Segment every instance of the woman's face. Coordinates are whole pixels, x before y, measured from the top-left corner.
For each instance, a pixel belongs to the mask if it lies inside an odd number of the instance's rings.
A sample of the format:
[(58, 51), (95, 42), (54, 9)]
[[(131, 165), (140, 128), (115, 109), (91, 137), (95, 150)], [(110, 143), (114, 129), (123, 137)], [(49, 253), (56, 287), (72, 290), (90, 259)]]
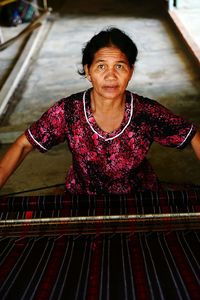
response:
[(129, 81), (131, 79), (133, 71), (133, 67), (131, 68), (129, 64), (128, 60), (125, 54), (119, 49), (115, 47), (105, 47), (97, 51), (94, 57), (94, 60), (89, 68), (87, 64), (85, 67), (85, 72), (88, 79), (92, 83), (93, 87), (94, 95), (98, 96), (103, 99), (108, 99), (112, 100), (113, 99), (122, 98), (123, 96)]

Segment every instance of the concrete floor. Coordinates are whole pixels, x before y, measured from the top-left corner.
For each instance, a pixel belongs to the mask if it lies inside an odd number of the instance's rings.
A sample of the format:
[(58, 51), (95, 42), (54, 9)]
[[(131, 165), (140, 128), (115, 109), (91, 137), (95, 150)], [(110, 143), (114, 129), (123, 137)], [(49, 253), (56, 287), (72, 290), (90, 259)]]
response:
[[(49, 106), (62, 97), (87, 88), (89, 84), (77, 74), (81, 59), (81, 49), (84, 43), (94, 34), (106, 26), (116, 26), (124, 30), (131, 36), (138, 46), (139, 54), (133, 78), (128, 88), (135, 92), (155, 99), (175, 112), (200, 126), (200, 107), (199, 103), (200, 87), (200, 81), (199, 74), (193, 66), (191, 58), (184, 45), (178, 37), (166, 14), (159, 5), (160, 1), (137, 0), (133, 1), (105, 0), (98, 2), (91, 0), (84, 1), (78, 0), (73, 2), (69, 1), (57, 1), (54, 10), (55, 19), (48, 26), (43, 43), (35, 56), (29, 69), (14, 96), (12, 100), (12, 106), (2, 122), (0, 132), (1, 147), (0, 152), (1, 157), (9, 145), (5, 142), (10, 142), (27, 127), (30, 123), (38, 118)], [(71, 161), (71, 157), (65, 145), (61, 145), (45, 154), (41, 154), (35, 151), (30, 154), (23, 164), (9, 180), (1, 191), (0, 195), (31, 190), (28, 194), (34, 194), (62, 192), (62, 187), (52, 186), (63, 183), (66, 171)], [(190, 146), (183, 151), (174, 150), (154, 145), (149, 154), (149, 158), (161, 180), (165, 182), (195, 184), (200, 184), (200, 164), (196, 159)], [(0, 56), (0, 61), (3, 71), (0, 80), (0, 85), (4, 79), (12, 61), (17, 57), (20, 43), (14, 45)], [(5, 35), (8, 32), (4, 28)]]

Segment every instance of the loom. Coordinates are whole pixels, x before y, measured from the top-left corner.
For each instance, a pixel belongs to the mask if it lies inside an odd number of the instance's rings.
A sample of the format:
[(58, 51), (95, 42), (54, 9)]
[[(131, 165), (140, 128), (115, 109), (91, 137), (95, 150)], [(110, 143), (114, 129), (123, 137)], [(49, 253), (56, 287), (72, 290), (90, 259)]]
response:
[(199, 299), (200, 289), (200, 189), (192, 189), (191, 190), (136, 193), (130, 195), (76, 196), (65, 195), (47, 196), (2, 197), (0, 205), (1, 216), (0, 221), (0, 229), (1, 235), (0, 244), (1, 254), (0, 285), (0, 299), (7, 299), (126, 299)]

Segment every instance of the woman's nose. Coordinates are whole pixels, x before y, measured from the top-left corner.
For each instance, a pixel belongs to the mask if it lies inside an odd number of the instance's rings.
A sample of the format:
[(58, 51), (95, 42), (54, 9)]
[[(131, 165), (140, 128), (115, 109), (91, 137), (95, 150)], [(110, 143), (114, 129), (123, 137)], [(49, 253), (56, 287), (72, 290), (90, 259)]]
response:
[(115, 79), (116, 77), (116, 73), (114, 68), (109, 68), (106, 73), (106, 79)]

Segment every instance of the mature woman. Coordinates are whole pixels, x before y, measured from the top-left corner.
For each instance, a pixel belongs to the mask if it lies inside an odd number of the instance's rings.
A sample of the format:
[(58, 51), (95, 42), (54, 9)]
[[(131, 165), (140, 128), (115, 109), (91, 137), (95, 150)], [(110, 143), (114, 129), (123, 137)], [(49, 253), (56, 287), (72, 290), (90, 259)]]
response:
[(158, 180), (150, 164), (145, 158), (153, 141), (165, 146), (176, 147), (181, 149), (190, 143), (200, 160), (200, 134), (195, 126), (182, 118), (175, 115), (155, 101), (145, 98), (126, 90), (128, 83), (132, 76), (137, 55), (137, 47), (128, 36), (117, 28), (110, 28), (96, 35), (88, 42), (83, 50), (82, 64), (83, 68), (81, 75), (86, 76), (91, 83), (92, 88), (86, 91), (75, 94), (61, 100), (52, 106), (39, 120), (35, 122), (16, 141), (0, 162), (0, 185), (2, 186), (31, 150), (35, 148), (42, 152), (46, 152), (53, 146), (66, 140), (73, 157), (73, 162), (66, 179), (66, 188), (69, 192), (79, 194), (106, 194), (113, 193), (124, 194), (134, 191), (158, 190)]

